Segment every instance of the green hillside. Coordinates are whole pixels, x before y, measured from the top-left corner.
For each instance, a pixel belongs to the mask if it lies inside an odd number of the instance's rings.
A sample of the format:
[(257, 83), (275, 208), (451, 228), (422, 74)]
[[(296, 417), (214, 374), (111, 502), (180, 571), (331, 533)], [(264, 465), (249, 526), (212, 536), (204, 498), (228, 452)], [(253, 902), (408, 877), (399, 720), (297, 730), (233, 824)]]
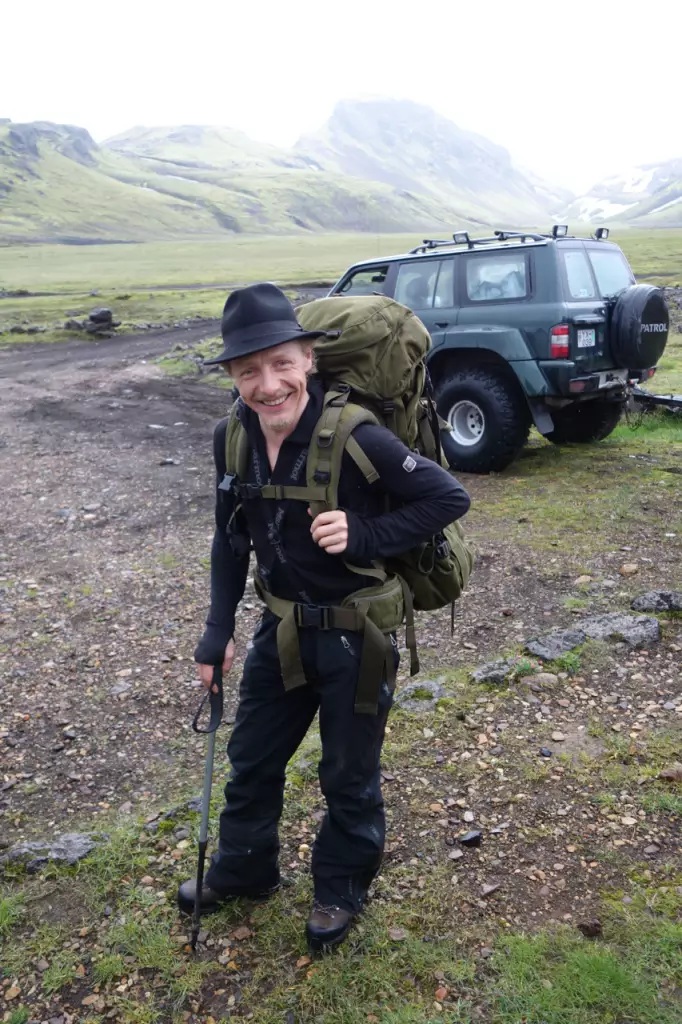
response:
[(421, 235), (448, 232), (455, 228), (544, 224), (561, 204), (557, 194), (514, 167), (507, 151), (416, 104), (386, 101), (340, 104), (323, 130), (287, 150), (252, 140), (242, 132), (212, 126), (136, 127), (98, 146), (84, 128), (42, 122), (18, 124), (0, 120), (0, 241), (95, 242), (162, 240), (210, 236), (320, 232), (414, 232)]
[[(246, 146), (241, 158), (235, 145), (225, 140), (235, 134), (216, 130), (205, 153), (199, 141), (191, 164), (177, 139), (171, 139), (168, 152), (179, 161), (136, 154), (134, 146), (98, 147), (84, 129), (41, 123), (27, 125), (0, 123), (0, 239), (7, 241), (38, 241), (71, 242), (161, 240), (183, 237), (246, 233), (289, 234), (299, 231), (437, 231), (462, 218), (452, 207), (383, 183), (367, 182), (305, 168), (303, 161), (272, 160)], [(144, 151), (153, 147), (147, 132)], [(231, 167), (212, 166), (211, 160), (223, 162)], [(153, 142), (162, 147), (164, 135)]]
[(105, 144), (106, 149), (134, 158), (147, 158), (150, 169), (155, 164), (170, 173), (175, 166), (186, 170), (191, 169), (220, 168), (232, 171), (274, 169), (280, 167), (307, 167), (307, 160), (271, 145), (253, 140), (243, 132), (225, 127), (188, 125), (173, 127), (136, 127), (107, 140)]
[(115, 154), (103, 154), (83, 129), (37, 123), (33, 125), (0, 125), (0, 237), (8, 240), (69, 241), (78, 239), (134, 241), (154, 237), (161, 239), (213, 232), (217, 227), (210, 213), (179, 197), (169, 196), (140, 187), (131, 187), (116, 177), (127, 169)]

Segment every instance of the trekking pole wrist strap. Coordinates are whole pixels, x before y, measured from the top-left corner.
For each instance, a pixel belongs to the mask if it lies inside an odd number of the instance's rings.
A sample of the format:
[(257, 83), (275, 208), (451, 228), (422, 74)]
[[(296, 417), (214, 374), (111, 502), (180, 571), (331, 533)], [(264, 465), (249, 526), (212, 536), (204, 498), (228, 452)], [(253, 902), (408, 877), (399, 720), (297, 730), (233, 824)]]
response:
[[(192, 721), (192, 728), (196, 733), (205, 734), (210, 734), (216, 731), (221, 723), (223, 715), (223, 695), (222, 666), (216, 665), (213, 669), (213, 674), (211, 686), (206, 692)], [(210, 715), (208, 728), (200, 728), (199, 723), (202, 712), (208, 700), (210, 708)], [(214, 687), (217, 687), (217, 692), (214, 692)]]

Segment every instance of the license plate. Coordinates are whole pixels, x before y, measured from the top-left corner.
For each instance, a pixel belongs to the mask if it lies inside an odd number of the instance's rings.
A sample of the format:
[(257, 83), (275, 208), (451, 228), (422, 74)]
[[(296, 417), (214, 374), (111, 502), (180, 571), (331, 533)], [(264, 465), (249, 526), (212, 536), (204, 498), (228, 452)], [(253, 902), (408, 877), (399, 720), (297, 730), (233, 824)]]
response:
[(578, 348), (586, 348), (595, 346), (596, 342), (596, 334), (595, 329), (579, 329), (577, 332), (577, 344)]

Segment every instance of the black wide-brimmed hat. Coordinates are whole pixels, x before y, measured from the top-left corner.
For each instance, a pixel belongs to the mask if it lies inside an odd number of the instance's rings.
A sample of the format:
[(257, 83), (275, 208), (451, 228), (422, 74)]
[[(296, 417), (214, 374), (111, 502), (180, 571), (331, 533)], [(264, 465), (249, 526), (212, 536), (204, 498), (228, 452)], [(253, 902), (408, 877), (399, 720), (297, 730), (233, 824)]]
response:
[(305, 331), (298, 322), (292, 305), (283, 292), (272, 283), (260, 283), (233, 291), (224, 305), (221, 327), (224, 349), (219, 356), (205, 361), (205, 365), (228, 362), (294, 340), (313, 340), (325, 335), (324, 331)]

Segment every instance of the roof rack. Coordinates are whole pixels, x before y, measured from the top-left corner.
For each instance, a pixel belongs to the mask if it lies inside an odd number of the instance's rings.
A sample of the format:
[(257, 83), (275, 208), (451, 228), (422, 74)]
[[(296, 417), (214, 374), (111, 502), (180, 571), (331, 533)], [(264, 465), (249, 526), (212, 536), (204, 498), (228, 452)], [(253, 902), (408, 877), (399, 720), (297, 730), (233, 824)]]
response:
[(510, 241), (518, 241), (522, 242), (529, 241), (544, 242), (551, 236), (528, 232), (495, 230), (493, 237), (470, 238), (467, 231), (457, 231), (453, 233), (452, 239), (425, 239), (422, 244), (410, 250), (408, 254), (418, 254), (441, 248), (452, 248), (458, 246), (465, 246), (469, 249), (480, 246)]

